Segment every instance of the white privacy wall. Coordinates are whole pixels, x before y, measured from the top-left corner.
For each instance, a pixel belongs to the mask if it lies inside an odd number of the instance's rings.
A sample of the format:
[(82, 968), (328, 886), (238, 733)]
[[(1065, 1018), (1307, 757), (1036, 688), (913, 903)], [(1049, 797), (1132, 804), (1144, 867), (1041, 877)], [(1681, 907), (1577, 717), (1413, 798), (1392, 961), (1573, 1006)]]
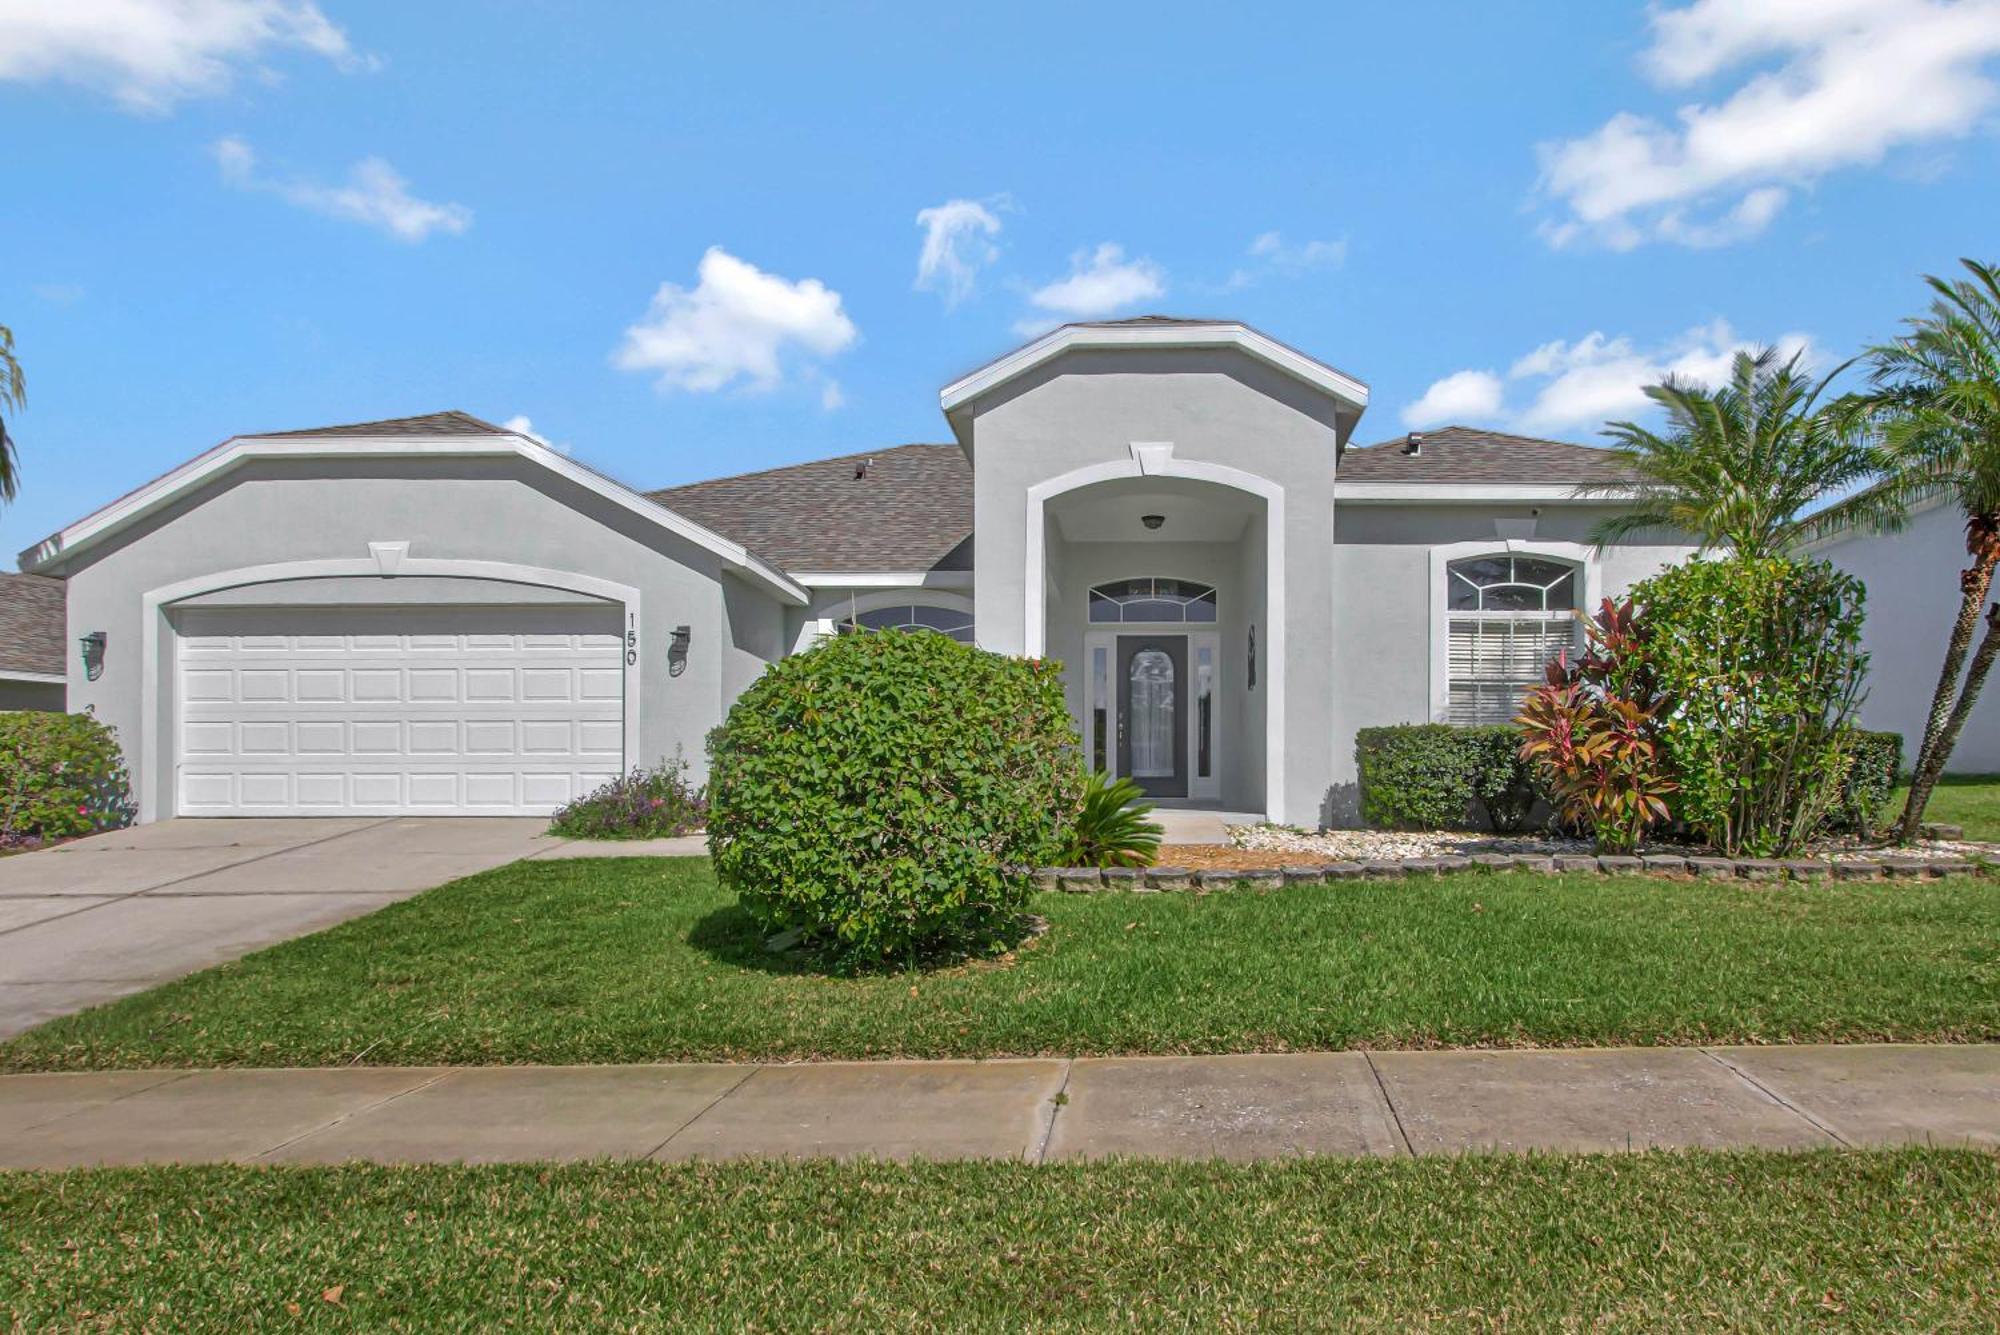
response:
[[(1945, 505), (1918, 514), (1903, 533), (1853, 536), (1824, 546), (1817, 554), (1862, 580), (1868, 589), (1865, 644), (1870, 653), (1869, 694), (1860, 714), (1865, 727), (1903, 734), (1905, 766), (1914, 761), (1940, 671), (1948, 637), (1960, 604), (1958, 575), (1969, 563), (1963, 540), (1963, 515), (1955, 506)], [(1954, 750), (1948, 769), (1956, 773), (2000, 773), (2000, 704), (1995, 703), (1998, 684), (1982, 693)]]

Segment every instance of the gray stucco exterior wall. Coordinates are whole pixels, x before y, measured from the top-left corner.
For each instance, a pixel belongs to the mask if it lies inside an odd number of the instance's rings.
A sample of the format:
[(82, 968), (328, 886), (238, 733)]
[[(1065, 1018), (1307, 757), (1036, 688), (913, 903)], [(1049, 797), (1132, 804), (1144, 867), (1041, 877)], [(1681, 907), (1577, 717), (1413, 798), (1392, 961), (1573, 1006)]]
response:
[[(160, 632), (154, 756), (142, 754), (146, 630), (143, 611), (147, 592), (238, 569), (319, 559), (366, 559), (372, 542), (408, 542), (411, 559), (497, 562), (578, 574), (635, 588), (639, 631), (636, 702), (640, 723), (637, 753), (626, 755), (626, 764), (650, 763), (683, 747), (698, 775), (706, 773), (701, 740), (757, 669), (782, 651), (783, 610), (776, 598), (726, 572), (712, 553), (523, 458), (355, 459), (255, 460), (173, 503), (167, 510), (79, 555), (68, 569), (69, 620), (75, 634), (102, 629), (109, 639), (102, 675), (93, 682), (73, 663), (69, 687), (70, 708), (90, 708), (116, 728), (134, 773), (150, 767), (159, 801), (153, 815), (167, 814), (172, 792), (172, 634)], [(407, 599), (413, 586), (349, 575), (338, 589), (300, 595), (356, 603)], [(575, 597), (511, 581), (466, 596), (466, 601), (560, 601)], [(686, 669), (677, 677), (668, 673), (668, 638), (678, 623), (693, 628)], [(457, 598), (435, 583), (419, 591), (420, 602)], [(247, 591), (229, 597), (251, 601), (271, 595)]]
[[(1001, 386), (971, 406), (977, 634), (984, 647), (1014, 655), (1028, 650), (1026, 598), (1030, 488), (1095, 465), (1131, 463), (1134, 443), (1171, 444), (1175, 463), (1215, 466), (1264, 480), (1282, 492), (1284, 616), (1259, 608), (1259, 657), (1282, 643), (1285, 737), (1282, 791), (1271, 814), (1280, 820), (1315, 823), (1331, 780), (1332, 702), (1338, 685), (1331, 676), (1333, 489), (1339, 406), (1334, 399), (1235, 349), (1073, 350)], [(1258, 690), (1270, 693), (1278, 678), (1267, 656), (1260, 666)], [(1074, 563), (1078, 543), (1072, 540), (1065, 554)]]
[[(1617, 507), (1567, 502), (1557, 505), (1342, 504), (1335, 524), (1332, 675), (1341, 684), (1334, 701), (1333, 780), (1323, 820), (1332, 825), (1353, 825), (1359, 820), (1354, 737), (1360, 728), (1437, 721), (1430, 664), (1441, 625), (1434, 581), (1433, 549), (1467, 547), (1506, 552), (1509, 539), (1539, 546), (1568, 548), (1555, 555), (1595, 568), (1599, 595), (1616, 598), (1646, 577), (1693, 554), (1693, 545), (1665, 537), (1611, 545), (1600, 553), (1592, 549), (1591, 530)], [(1519, 537), (1531, 523), (1532, 536)]]
[[(1912, 763), (1921, 740), (1952, 626), (1961, 604), (1956, 575), (1970, 564), (1964, 543), (1963, 515), (1955, 506), (1944, 505), (1916, 514), (1903, 532), (1894, 534), (1857, 534), (1826, 545), (1816, 554), (1863, 581), (1868, 591), (1864, 643), (1870, 654), (1869, 693), (1860, 713), (1863, 726), (1903, 734), (1905, 765)], [(1946, 768), (1955, 773), (2000, 773), (2000, 683), (1990, 682), (1969, 717)]]

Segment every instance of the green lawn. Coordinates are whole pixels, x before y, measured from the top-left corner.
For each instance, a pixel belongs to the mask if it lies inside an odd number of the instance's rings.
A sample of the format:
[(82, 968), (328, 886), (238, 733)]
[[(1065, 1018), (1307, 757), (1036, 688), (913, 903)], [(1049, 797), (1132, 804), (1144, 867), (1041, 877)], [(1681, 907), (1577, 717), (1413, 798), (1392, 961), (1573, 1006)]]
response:
[[(2000, 775), (1982, 774), (1944, 775), (1934, 790), (1925, 815), (1926, 822), (1962, 825), (1968, 839), (1983, 841), (2000, 841)], [(1901, 813), (1908, 787), (1898, 787), (1886, 809), (1886, 818), (1892, 820)]]
[(973, 1329), (1375, 1327), (1691, 1329), (1801, 1327), (1993, 1330), (2000, 1316), (2000, 1158), (1973, 1151), (1710, 1153), (1358, 1161), (1320, 1158), (1250, 1166), (1128, 1162), (1040, 1168), (994, 1162), (941, 1165), (594, 1165), (570, 1167), (100, 1170), (62, 1175), (0, 1175), (0, 1315), (18, 1329), (484, 1328)]
[(832, 979), (763, 952), (759, 935), (701, 858), (526, 862), (454, 883), (371, 915), (28, 1033), (0, 1047), (0, 1070), (205, 1065), (576, 1063), (703, 1059), (1215, 1052), (1312, 1048), (2000, 1038), (2000, 885), (1983, 880), (1806, 885), (1471, 874), (1438, 880), (1214, 894), (1040, 896), (1050, 930), (1009, 960), (928, 973)]

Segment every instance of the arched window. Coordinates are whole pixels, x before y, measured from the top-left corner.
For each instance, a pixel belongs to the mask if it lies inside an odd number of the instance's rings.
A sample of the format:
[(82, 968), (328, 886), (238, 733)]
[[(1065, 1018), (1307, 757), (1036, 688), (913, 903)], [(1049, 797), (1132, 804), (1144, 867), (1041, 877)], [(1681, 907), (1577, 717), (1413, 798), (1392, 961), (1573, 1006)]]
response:
[(1518, 712), (1524, 691), (1541, 682), (1548, 661), (1577, 644), (1578, 567), (1565, 561), (1503, 553), (1451, 561), (1447, 567), (1448, 721), (1465, 724), (1507, 722)]
[(1212, 623), (1216, 621), (1216, 592), (1213, 586), (1184, 580), (1146, 577), (1112, 582), (1091, 588), (1089, 592), (1089, 621), (1094, 624), (1139, 622), (1146, 623)]
[(838, 622), (838, 632), (844, 634), (870, 630), (930, 630), (966, 644), (974, 643), (974, 621), (972, 613), (952, 608), (925, 604), (892, 604), (861, 611)]

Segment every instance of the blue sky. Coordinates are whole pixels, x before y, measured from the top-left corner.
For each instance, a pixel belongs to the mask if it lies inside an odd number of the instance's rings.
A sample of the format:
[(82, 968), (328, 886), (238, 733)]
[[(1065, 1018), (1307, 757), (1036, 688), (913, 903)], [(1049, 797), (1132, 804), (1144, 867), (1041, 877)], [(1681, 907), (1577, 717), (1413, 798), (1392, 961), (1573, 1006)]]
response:
[(1920, 279), (1968, 254), (2000, 259), (1999, 0), (1742, 0), (1668, 4), (1199, 5), (577, 5), (529, 0), (0, 0), (0, 107), (9, 129), (0, 309), (29, 375), (29, 410), (16, 420), (24, 491), (0, 517), (9, 554), (229, 435), (456, 407), (532, 429), (626, 482), (651, 487), (946, 434), (935, 394), (944, 383), (1059, 318), (1162, 312), (1240, 317), (1371, 383), (1363, 441), (1456, 419), (1587, 441), (1658, 373), (1710, 374), (1739, 342), (1791, 340), (1835, 362), (1922, 305)]

